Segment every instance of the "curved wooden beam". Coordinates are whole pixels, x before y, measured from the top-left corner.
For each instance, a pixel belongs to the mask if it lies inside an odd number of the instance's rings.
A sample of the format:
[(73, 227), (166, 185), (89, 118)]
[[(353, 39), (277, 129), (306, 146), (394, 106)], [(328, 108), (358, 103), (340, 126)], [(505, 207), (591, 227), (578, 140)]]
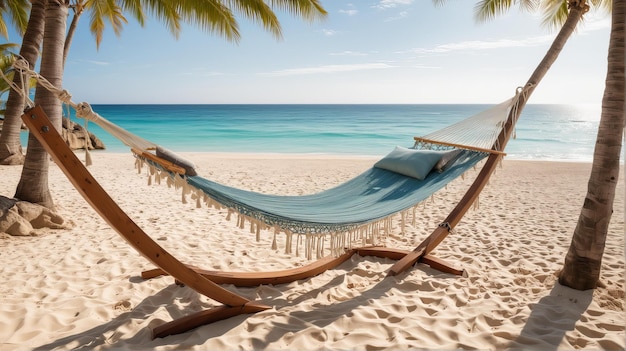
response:
[[(119, 207), (94, 178), (63, 140), (41, 107), (39, 106), (29, 110), (21, 117), (31, 132), (44, 147), (74, 186), (85, 199), (100, 215), (115, 230), (133, 247), (148, 260), (181, 282), (198, 292), (212, 299), (231, 307), (238, 307), (240, 311), (255, 311), (271, 308), (258, 304), (253, 304), (247, 299), (225, 289), (191, 269), (170, 254), (153, 240)], [(248, 304), (254, 308), (244, 308)]]
[[(196, 267), (189, 267), (216, 284), (231, 284), (244, 287), (263, 285), (274, 285), (283, 284), (315, 276), (327, 270), (334, 268), (348, 260), (357, 251), (353, 250), (349, 250), (338, 257), (328, 256), (318, 260), (310, 264), (290, 269), (276, 271), (262, 272), (227, 272), (201, 269)], [(142, 278), (147, 279), (166, 274), (162, 269), (158, 268), (142, 272)]]
[[(228, 272), (202, 269), (194, 266), (187, 266), (217, 284), (231, 284), (240, 287), (246, 287), (262, 285), (276, 285), (290, 283), (294, 281), (312, 277), (334, 268), (346, 261), (355, 254), (362, 256), (371, 256), (396, 260), (400, 260), (412, 253), (412, 251), (383, 247), (362, 247), (348, 250), (343, 254), (336, 257), (328, 256), (306, 265), (290, 269), (274, 271), (256, 272)], [(421, 262), (430, 266), (435, 269), (448, 273), (458, 275), (465, 275), (465, 270), (459, 269), (444, 261), (430, 255), (425, 255), (419, 258)], [(168, 274), (160, 268), (156, 268), (141, 272), (142, 279), (149, 279)]]
[(501, 159), (505, 154), (502, 152), (507, 144), (513, 132), (515, 125), (528, 98), (534, 89), (535, 84), (532, 84), (533, 79), (532, 76), (527, 86), (517, 95), (517, 101), (512, 102), (512, 106), (508, 114), (504, 125), (496, 141), (492, 147), (493, 153), (490, 154), (477, 177), (461, 199), (446, 218), (443, 223), (443, 225), (439, 225), (433, 232), (408, 255), (396, 263), (390, 270), (388, 275), (396, 275), (407, 269), (432, 251), (449, 233), (460, 221), (472, 205), (488, 182), (491, 175), (492, 175)]
[(156, 327), (152, 331), (153, 338), (162, 338), (171, 335), (183, 333), (202, 325), (208, 324), (233, 317), (237, 315), (255, 313), (267, 309), (266, 306), (252, 302), (242, 306), (220, 306), (207, 310), (200, 311), (172, 321)]
[(447, 217), (445, 220), (446, 225), (440, 225), (423, 241), (412, 251), (390, 268), (388, 275), (394, 276), (406, 270), (432, 251), (444, 240), (454, 226), (456, 226), (465, 214), (470, 208), (488, 182), (497, 165), (501, 155), (497, 154), (491, 154), (475, 180), (463, 197)]

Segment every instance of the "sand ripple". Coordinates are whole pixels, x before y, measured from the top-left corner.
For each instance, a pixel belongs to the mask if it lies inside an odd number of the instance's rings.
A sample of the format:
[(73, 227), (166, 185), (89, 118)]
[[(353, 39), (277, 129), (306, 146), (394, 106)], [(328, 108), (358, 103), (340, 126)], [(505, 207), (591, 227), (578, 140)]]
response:
[[(624, 349), (624, 197), (617, 197), (606, 247), (601, 278), (603, 286), (593, 291), (574, 291), (556, 283), (556, 272), (561, 268), (584, 196), (589, 164), (507, 161), (481, 196), (479, 210), (471, 211), (453, 233), (433, 253), (462, 267), (469, 273), (467, 278), (445, 274), (421, 264), (397, 277), (385, 277), (393, 262), (387, 259), (354, 257), (336, 269), (312, 278), (283, 285), (246, 288), (225, 287), (247, 298), (260, 300), (274, 308), (253, 315), (239, 316), (167, 338), (151, 340), (151, 327), (218, 304), (188, 288), (176, 286), (171, 276), (142, 281), (138, 273), (152, 266), (123, 241), (80, 197), (56, 168), (51, 170), (51, 189), (63, 216), (74, 221), (74, 229), (45, 231), (39, 237), (0, 237), (0, 350), (29, 349), (108, 349), (132, 350), (159, 349), (231, 350), (236, 349), (298, 350), (517, 349)], [(132, 158), (127, 155), (97, 154), (92, 171), (114, 198), (145, 231), (177, 257), (207, 269), (255, 271), (284, 269), (307, 263), (302, 257), (293, 257), (271, 249), (271, 234), (256, 242), (253, 235), (225, 220), (225, 214), (179, 203), (180, 195), (165, 186), (146, 186), (146, 179), (133, 173)], [(323, 190), (353, 176), (372, 164), (372, 160), (362, 159), (273, 156), (269, 159), (236, 155), (188, 155), (199, 162), (203, 175), (231, 185), (268, 193), (303, 194)], [(408, 229), (404, 236), (395, 231), (386, 242), (391, 246), (409, 249), (416, 245), (439, 223), (468, 185), (469, 179), (452, 185), (426, 205), (416, 227)], [(19, 168), (0, 166), (0, 194), (11, 194), (19, 177)]]

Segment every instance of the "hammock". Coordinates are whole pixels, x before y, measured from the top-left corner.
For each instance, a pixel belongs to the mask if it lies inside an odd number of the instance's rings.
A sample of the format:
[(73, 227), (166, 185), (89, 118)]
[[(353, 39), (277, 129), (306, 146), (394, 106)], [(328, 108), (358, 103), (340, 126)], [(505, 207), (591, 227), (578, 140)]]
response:
[[(225, 206), (239, 214), (239, 225), (243, 227), (247, 219), (258, 235), (262, 228), (275, 228), (275, 234), (282, 230), (287, 234), (286, 250), (290, 253), (293, 233), (306, 238), (305, 247), (307, 257), (311, 258), (313, 249), (322, 254), (325, 236), (331, 235), (331, 249), (337, 256), (328, 256), (301, 267), (275, 272), (221, 272), (207, 271), (184, 263), (169, 253), (140, 228), (111, 198), (63, 140), (42, 108), (31, 101), (26, 86), (21, 89), (8, 80), (9, 86), (22, 96), (28, 108), (22, 117), (30, 132), (41, 144), (88, 203), (132, 246), (158, 268), (141, 273), (145, 279), (164, 274), (172, 275), (177, 283), (185, 285), (223, 305), (187, 315), (154, 328), (152, 337), (161, 337), (184, 332), (199, 326), (238, 315), (263, 311), (272, 307), (245, 298), (218, 285), (223, 283), (244, 286), (285, 283), (313, 276), (339, 265), (354, 254), (383, 257), (398, 260), (389, 270), (387, 275), (397, 275), (419, 261), (445, 272), (457, 275), (465, 272), (430, 254), (458, 223), (478, 197), (499, 162), (528, 96), (535, 87), (531, 81), (518, 90), (514, 97), (483, 112), (423, 137), (416, 137), (413, 150), (395, 150), (375, 164), (373, 168), (339, 186), (316, 194), (297, 197), (260, 194), (225, 186), (197, 176), (194, 167), (184, 160), (160, 158), (158, 146), (111, 123), (95, 113), (87, 103), (74, 104), (69, 93), (56, 87), (32, 70), (25, 60), (19, 60), (13, 65), (22, 75), (22, 82), (35, 78), (42, 87), (55, 93), (60, 100), (76, 109), (78, 117), (93, 121), (129, 146), (136, 155), (138, 167), (149, 165), (149, 180), (166, 178), (169, 183), (183, 188), (183, 199), (194, 189), (197, 203), (205, 202), (214, 207)], [(376, 237), (390, 229), (392, 215), (400, 213), (404, 225), (406, 212), (485, 158), (486, 159), (473, 183), (441, 224), (412, 251), (374, 247)], [(356, 235), (371, 246), (346, 250)], [(406, 159), (420, 159), (420, 167), (407, 169)], [(88, 166), (89, 156), (87, 144), (85, 148)], [(157, 156), (149, 151), (157, 149)]]
[[(460, 176), (490, 154), (501, 152), (494, 148), (507, 118), (517, 100), (517, 96), (471, 117), (415, 140), (412, 150), (417, 154), (417, 150), (438, 150), (440, 157), (451, 155), (445, 167), (430, 171), (421, 179), (377, 166), (380, 162), (360, 175), (331, 189), (310, 195), (298, 196), (285, 196), (257, 193), (223, 185), (197, 175), (191, 163), (151, 142), (130, 133), (93, 112), (88, 103), (77, 104), (77, 116), (94, 122), (130, 147), (136, 155), (139, 172), (145, 166), (149, 167), (149, 183), (160, 183), (164, 179), (171, 185), (182, 189), (183, 203), (191, 193), (199, 208), (203, 202), (210, 207), (220, 208), (224, 207), (229, 210), (228, 219), (233, 214), (237, 214), (237, 224), (241, 228), (248, 224), (259, 240), (261, 230), (274, 229), (273, 249), (277, 248), (276, 235), (281, 232), (286, 234), (285, 253), (293, 253), (293, 234), (298, 235), (295, 245), (298, 256), (300, 244), (304, 241), (304, 252), (307, 258), (322, 257), (327, 247), (333, 255), (339, 255), (356, 243), (363, 245), (377, 245), (390, 233), (393, 216), (400, 213), (402, 232), (409, 213), (413, 215), (414, 224), (416, 207), (450, 182)], [(155, 156), (150, 150), (164, 150)], [(327, 235), (330, 244), (325, 248)]]
[[(137, 156), (137, 165), (150, 165), (149, 180), (165, 178), (170, 183), (183, 188), (183, 198), (194, 189), (197, 202), (203, 200), (213, 206), (224, 206), (240, 214), (240, 227), (247, 219), (258, 233), (262, 225), (284, 231), (288, 240), (286, 250), (290, 250), (292, 234), (303, 232), (298, 238), (305, 237), (306, 257), (311, 257), (314, 248), (321, 255), (325, 238), (329, 233), (336, 256), (327, 256), (309, 264), (291, 269), (272, 272), (223, 272), (207, 271), (184, 263), (169, 253), (140, 228), (111, 198), (62, 139), (40, 106), (29, 108), (22, 117), (24, 122), (87, 202), (132, 246), (158, 268), (143, 272), (141, 277), (148, 278), (164, 274), (172, 275), (176, 281), (222, 304), (166, 323), (153, 329), (153, 337), (161, 337), (184, 332), (199, 326), (238, 315), (263, 311), (272, 307), (245, 298), (222, 287), (217, 284), (232, 284), (240, 286), (286, 283), (313, 276), (339, 265), (354, 254), (390, 258), (398, 261), (388, 270), (388, 275), (396, 275), (419, 261), (439, 270), (453, 274), (465, 274), (448, 263), (429, 254), (450, 232), (477, 198), (499, 161), (519, 115), (519, 107), (525, 103), (525, 90), (531, 86), (521, 89), (515, 97), (482, 113), (421, 138), (416, 138), (413, 151), (400, 150), (403, 157), (407, 152), (428, 159), (440, 152), (438, 163), (416, 172), (413, 168), (405, 175), (404, 164), (398, 169), (388, 167), (396, 150), (375, 164), (373, 168), (339, 186), (317, 194), (294, 197), (260, 194), (225, 186), (197, 176), (186, 162), (171, 162), (151, 153), (157, 146), (112, 124), (93, 112), (88, 104), (73, 104), (68, 92), (58, 90), (39, 77), (39, 82), (77, 110), (77, 116), (94, 121), (131, 147)], [(377, 247), (372, 246), (377, 235), (389, 229), (391, 216), (400, 211), (403, 224), (406, 211), (435, 192), (485, 158), (487, 158), (475, 180), (463, 197), (440, 225), (412, 251)], [(368, 247), (344, 249), (355, 233), (371, 240)], [(439, 165), (444, 158), (448, 164)]]
[[(27, 78), (34, 77), (45, 88), (55, 93), (59, 99), (75, 109), (77, 117), (93, 122), (131, 148), (137, 159), (136, 165), (140, 171), (144, 165), (149, 166), (149, 183), (166, 178), (168, 183), (182, 189), (182, 198), (193, 192), (198, 206), (203, 202), (212, 207), (226, 207), (229, 211), (228, 218), (234, 213), (238, 216), (238, 225), (243, 229), (247, 221), (258, 239), (262, 229), (274, 229), (273, 247), (276, 248), (276, 235), (281, 231), (286, 234), (285, 252), (292, 253), (293, 233), (298, 235), (297, 246), (304, 235), (306, 257), (311, 258), (314, 250), (318, 257), (323, 256), (325, 237), (330, 236), (330, 251), (335, 255), (339, 255), (354, 242), (375, 245), (390, 232), (392, 215), (400, 213), (403, 231), (407, 213), (413, 208), (413, 222), (415, 222), (415, 209), (418, 204), (467, 171), (484, 158), (489, 157), (481, 180), (475, 183), (453, 211), (442, 225), (450, 231), (477, 197), (503, 153), (504, 148), (519, 117), (518, 106), (525, 104), (526, 92), (532, 89), (532, 84), (517, 89), (515, 96), (482, 112), (422, 137), (416, 137), (412, 151), (396, 149), (364, 173), (336, 187), (313, 195), (297, 196), (285, 196), (262, 194), (226, 186), (198, 176), (192, 163), (151, 142), (129, 132), (105, 119), (93, 111), (88, 103), (75, 104), (67, 91), (57, 88), (28, 67), (27, 62), (19, 60), (14, 66)], [(91, 162), (86, 144), (87, 166)], [(30, 102), (27, 94), (22, 94), (26, 102)], [(419, 149), (432, 151), (419, 153)], [(150, 150), (157, 150), (155, 156)]]
[[(332, 237), (329, 248), (333, 254), (339, 254), (356, 242), (373, 245), (379, 243), (381, 237), (389, 233), (391, 225), (391, 216), (415, 207), (422, 201), (427, 199), (437, 191), (475, 165), (488, 154), (483, 152), (465, 150), (444, 173), (432, 172), (423, 181), (387, 170), (373, 167), (352, 179), (331, 189), (311, 195), (295, 196), (283, 196), (258, 193), (226, 186), (198, 176), (191, 176), (180, 178), (178, 183), (184, 182), (192, 187), (182, 192), (196, 191), (194, 195), (198, 203), (201, 199), (210, 206), (219, 207), (223, 206), (238, 215), (238, 226), (243, 228), (247, 220), (258, 239), (261, 230), (275, 228), (275, 236), (279, 230), (287, 234), (285, 253), (292, 253), (292, 234), (305, 235), (309, 237), (304, 239), (306, 256), (310, 259), (314, 248), (318, 257), (322, 255), (323, 247), (317, 245), (311, 246), (311, 241), (328, 235)], [(159, 164), (153, 161), (147, 160), (151, 166), (160, 168)], [(162, 173), (150, 171), (157, 178)], [(169, 173), (169, 177), (180, 177), (175, 174)], [(276, 237), (272, 248), (276, 248)]]

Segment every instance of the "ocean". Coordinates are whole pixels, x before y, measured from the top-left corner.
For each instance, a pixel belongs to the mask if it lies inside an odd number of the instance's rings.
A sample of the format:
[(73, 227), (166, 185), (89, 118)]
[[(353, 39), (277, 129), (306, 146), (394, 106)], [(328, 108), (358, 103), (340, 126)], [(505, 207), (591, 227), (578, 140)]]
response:
[[(489, 108), (492, 105), (464, 104), (422, 104), (382, 105), (378, 104), (342, 105), (337, 104), (301, 105), (154, 105), (93, 105), (93, 110), (110, 121), (148, 140), (178, 152), (295, 153), (384, 156), (396, 146), (412, 146), (414, 136), (424, 135)], [(525, 107), (516, 128), (516, 138), (510, 141), (506, 150), (508, 159), (578, 161), (591, 161), (600, 115), (600, 106), (582, 105), (544, 105), (530, 104)], [(129, 149), (93, 123), (89, 123), (89, 130), (103, 141), (106, 147), (105, 152), (125, 152)]]

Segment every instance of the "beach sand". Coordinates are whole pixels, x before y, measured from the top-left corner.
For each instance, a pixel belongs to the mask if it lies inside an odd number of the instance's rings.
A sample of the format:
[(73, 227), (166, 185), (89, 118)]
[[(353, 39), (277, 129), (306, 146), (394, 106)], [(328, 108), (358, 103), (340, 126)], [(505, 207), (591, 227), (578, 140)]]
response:
[[(385, 277), (393, 260), (356, 256), (336, 268), (312, 278), (283, 285), (248, 288), (225, 287), (238, 294), (274, 307), (253, 315), (241, 315), (177, 335), (151, 340), (151, 329), (173, 319), (219, 304), (186, 287), (178, 287), (171, 277), (141, 280), (140, 271), (154, 268), (101, 219), (53, 164), (50, 171), (50, 188), (61, 215), (72, 225), (72, 229), (40, 230), (37, 236), (15, 237), (0, 234), (0, 350), (48, 349), (199, 350), (270, 350), (535, 349), (623, 349), (625, 345), (624, 280), (624, 181), (620, 179), (600, 277), (603, 287), (590, 291), (576, 291), (558, 285), (555, 273), (561, 268), (585, 196), (590, 164), (505, 160), (481, 195), (479, 207), (470, 211), (450, 236), (432, 253), (467, 270), (467, 277), (444, 274), (421, 263), (396, 277)], [(180, 193), (163, 185), (147, 185), (147, 178), (134, 170), (134, 159), (128, 154), (96, 153), (90, 170), (112, 197), (153, 239), (183, 261), (207, 269), (237, 271), (279, 270), (304, 264), (308, 261), (271, 248), (272, 233), (263, 234), (259, 243), (247, 229), (237, 229), (235, 221), (226, 221), (224, 212), (180, 203)], [(373, 158), (328, 156), (216, 154), (185, 154), (198, 164), (202, 176), (236, 187), (267, 193), (300, 195), (324, 190), (355, 176), (373, 164)], [(440, 223), (468, 187), (476, 172), (472, 171), (464, 179), (452, 184), (424, 204), (422, 218), (402, 236), (396, 221), (386, 246), (411, 250)], [(22, 168), (0, 165), (0, 195), (13, 196)]]

